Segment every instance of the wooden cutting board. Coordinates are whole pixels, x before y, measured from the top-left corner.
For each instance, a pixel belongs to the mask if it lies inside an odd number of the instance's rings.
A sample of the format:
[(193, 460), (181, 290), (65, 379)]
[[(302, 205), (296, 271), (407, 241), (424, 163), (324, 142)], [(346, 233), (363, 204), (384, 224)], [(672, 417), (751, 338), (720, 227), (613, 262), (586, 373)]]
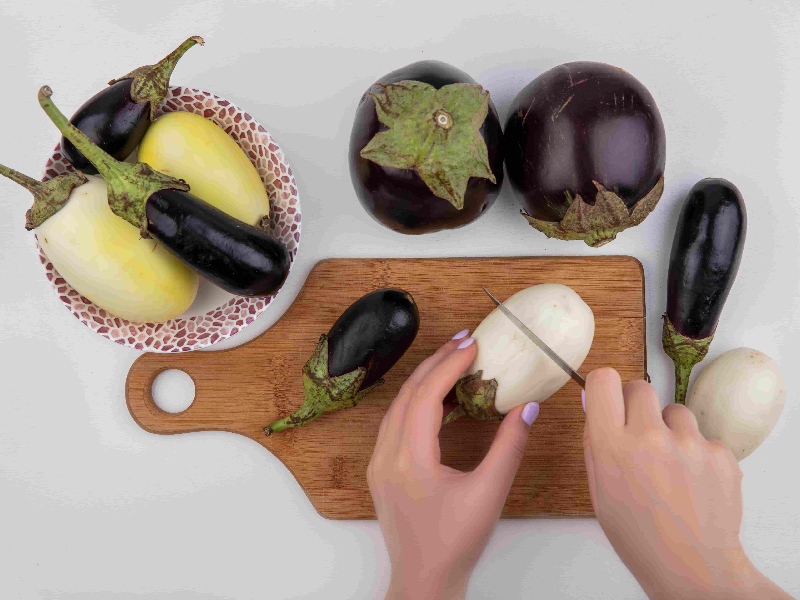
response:
[[(560, 258), (540, 257), (424, 259), (331, 259), (316, 264), (297, 299), (280, 320), (256, 340), (230, 350), (176, 354), (145, 353), (131, 366), (126, 383), (126, 398), (131, 415), (144, 430), (162, 435), (209, 430), (231, 431), (252, 438), (278, 457), (292, 472), (321, 516), (333, 519), (365, 519), (376, 518), (365, 476), (381, 418), (401, 385), (417, 364), (462, 328), (473, 330), (494, 307), (479, 287), (483, 284), (501, 300), (530, 285), (553, 282), (571, 286), (593, 310), (597, 327), (592, 348), (580, 371), (583, 375), (600, 365), (618, 369), (624, 381), (646, 377), (644, 283), (642, 264), (630, 256)], [(367, 292), (388, 287), (405, 289), (413, 295), (420, 311), (421, 327), (413, 346), (387, 375), (385, 384), (365, 398), (357, 408), (324, 415), (310, 425), (265, 437), (262, 428), (277, 418), (295, 410), (302, 402), (301, 368), (312, 353), (321, 333), (326, 333), (344, 309)], [(592, 516), (582, 450), (583, 415), (579, 386), (571, 381), (545, 403), (531, 432), (525, 456), (503, 511), (503, 517)], [(499, 424), (461, 419), (443, 428), (440, 436), (443, 463), (462, 470), (473, 469), (485, 454)], [(197, 388), (194, 403), (182, 413), (172, 414), (157, 408), (150, 391), (156, 375), (167, 369), (180, 369), (190, 374)]]

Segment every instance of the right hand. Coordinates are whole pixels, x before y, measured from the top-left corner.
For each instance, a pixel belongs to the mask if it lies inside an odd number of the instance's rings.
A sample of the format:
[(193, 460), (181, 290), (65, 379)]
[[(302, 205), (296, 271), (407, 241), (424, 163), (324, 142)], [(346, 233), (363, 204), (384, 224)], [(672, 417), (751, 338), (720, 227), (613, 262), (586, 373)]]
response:
[(741, 471), (732, 452), (720, 441), (706, 439), (700, 434), (695, 416), (683, 405), (671, 404), (662, 411), (655, 390), (645, 381), (631, 381), (623, 387), (618, 372), (605, 368), (591, 372), (586, 380), (584, 446), (590, 492), (595, 513), (611, 544), (650, 598), (791, 598), (757, 571), (745, 554), (739, 539), (742, 516)]

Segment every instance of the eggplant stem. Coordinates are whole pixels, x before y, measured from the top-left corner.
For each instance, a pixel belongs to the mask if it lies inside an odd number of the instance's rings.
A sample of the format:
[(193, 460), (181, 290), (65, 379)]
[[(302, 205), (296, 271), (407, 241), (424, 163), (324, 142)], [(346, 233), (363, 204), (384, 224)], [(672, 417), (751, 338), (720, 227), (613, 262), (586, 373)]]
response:
[(442, 426), (452, 422), (463, 416), (467, 415), (466, 411), (462, 405), (458, 405), (449, 413), (443, 417), (442, 422)]
[(200, 36), (191, 36), (178, 47), (156, 64), (153, 68), (168, 82), (178, 62), (188, 49), (192, 48), (196, 44), (204, 45), (204, 39)]
[(316, 403), (305, 402), (297, 411), (278, 420), (263, 428), (264, 433), (268, 437), (273, 433), (280, 432), (290, 428), (301, 426), (314, 420), (324, 412)]
[(675, 402), (679, 404), (685, 404), (691, 371), (696, 364), (703, 360), (707, 353), (714, 334), (706, 338), (698, 339), (690, 338), (678, 333), (667, 314), (663, 315), (662, 345), (666, 354), (673, 360), (675, 367)]
[(38, 227), (45, 221), (64, 207), (69, 199), (73, 190), (87, 182), (88, 178), (82, 172), (63, 173), (46, 182), (38, 181), (13, 169), (0, 164), (0, 174), (20, 185), (29, 191), (34, 197), (33, 205), (26, 213), (26, 219), (25, 228), (30, 231)]
[(274, 422), (262, 429), (267, 436), (286, 429), (303, 425), (312, 421), (325, 412), (332, 412), (337, 410), (355, 407), (364, 396), (383, 384), (383, 378), (361, 390), (361, 385), (367, 375), (367, 369), (363, 366), (339, 376), (331, 377), (328, 370), (328, 338), (324, 333), (320, 338), (315, 351), (304, 366), (302, 371), (303, 377), (304, 399), (302, 406), (292, 414)]
[(15, 170), (0, 164), (0, 174), (20, 185), (36, 196), (44, 191), (45, 186), (43, 182), (34, 179)]
[(688, 390), (690, 375), (696, 362), (693, 362), (689, 364), (679, 362), (675, 362), (675, 403), (685, 405), (685, 401)]
[(157, 110), (169, 90), (169, 81), (178, 62), (185, 52), (196, 44), (204, 45), (204, 39), (199, 36), (192, 36), (186, 40), (177, 48), (155, 65), (146, 65), (138, 68), (122, 77), (109, 81), (109, 85), (125, 79), (132, 79), (131, 88), (131, 97), (134, 102), (142, 104), (150, 102), (150, 113), (149, 117), (151, 121), (155, 120)]

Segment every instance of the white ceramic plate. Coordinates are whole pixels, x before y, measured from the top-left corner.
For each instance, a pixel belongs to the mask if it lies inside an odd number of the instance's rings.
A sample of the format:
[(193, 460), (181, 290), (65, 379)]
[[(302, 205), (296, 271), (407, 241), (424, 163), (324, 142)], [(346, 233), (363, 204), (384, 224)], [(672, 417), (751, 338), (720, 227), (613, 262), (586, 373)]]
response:
[[(143, 351), (162, 352), (183, 352), (203, 348), (230, 337), (249, 325), (266, 310), (275, 296), (248, 298), (234, 296), (202, 279), (196, 300), (184, 314), (174, 319), (159, 323), (134, 323), (111, 315), (82, 296), (61, 277), (36, 242), (39, 256), (48, 278), (62, 302), (79, 321), (97, 333), (117, 343)], [(208, 92), (182, 87), (172, 87), (159, 108), (156, 116), (175, 111), (187, 111), (203, 116), (223, 128), (247, 154), (258, 171), (269, 195), (271, 211), (271, 232), (288, 248), (293, 266), (300, 240), (301, 224), (300, 200), (291, 168), (279, 146), (266, 130), (246, 112), (233, 104)], [(73, 169), (64, 156), (59, 143), (48, 160), (43, 177), (45, 181)]]

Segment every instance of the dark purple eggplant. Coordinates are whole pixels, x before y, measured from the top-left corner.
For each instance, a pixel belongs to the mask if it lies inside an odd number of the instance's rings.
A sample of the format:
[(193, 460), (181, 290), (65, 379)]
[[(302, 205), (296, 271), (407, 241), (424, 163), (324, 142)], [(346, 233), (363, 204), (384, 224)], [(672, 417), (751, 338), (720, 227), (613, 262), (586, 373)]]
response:
[(383, 383), (382, 376), (390, 370), (413, 343), (419, 328), (419, 311), (409, 292), (393, 289), (383, 289), (369, 293), (352, 304), (337, 320), (326, 335), (322, 334), (314, 352), (303, 368), (304, 402), (297, 411), (272, 423), (263, 429), (266, 435), (309, 423), (324, 413), (356, 406), (364, 396)]
[(285, 245), (262, 229), (241, 221), (188, 193), (174, 189), (164, 189), (151, 194), (145, 206), (149, 232), (186, 264), (221, 288), (240, 296), (266, 296), (280, 288), (288, 275), (290, 264), (290, 257)]
[(62, 134), (72, 141), (99, 171), (107, 183), (109, 206), (114, 213), (139, 229), (143, 238), (155, 237), (188, 266), (229, 292), (244, 296), (264, 296), (274, 293), (285, 281), (290, 265), (290, 257), (286, 248), (276, 239), (265, 231), (238, 220), (189, 193), (189, 187), (185, 182), (155, 171), (146, 164), (119, 162), (95, 145), (66, 119), (50, 99), (52, 92), (46, 85), (39, 92), (39, 103)]
[(584, 240), (589, 246), (598, 247), (613, 240), (620, 231), (641, 223), (656, 205), (663, 191), (666, 148), (664, 125), (653, 97), (637, 79), (623, 70), (607, 64), (590, 62), (574, 62), (558, 66), (537, 77), (518, 94), (512, 104), (504, 135), (505, 163), (512, 187), (524, 206), (522, 213), (532, 226), (548, 236), (564, 240)]
[(744, 246), (747, 223), (746, 208), (739, 190), (726, 179), (709, 179), (700, 180), (691, 190), (680, 214), (671, 252), (668, 277), (667, 304), (662, 337), (664, 350), (675, 362), (675, 402), (684, 404), (690, 375), (694, 366), (705, 357), (717, 327), (720, 315), (738, 270)]
[(461, 70), (440, 61), (420, 61), (392, 72), (378, 80), (362, 97), (357, 110), (350, 140), (349, 157), (351, 178), (359, 201), (373, 218), (387, 227), (404, 234), (422, 234), (466, 225), (484, 213), (496, 200), (503, 182), (502, 130), (496, 110), (487, 91)]
[[(157, 64), (141, 67), (123, 77), (109, 82), (109, 86), (91, 98), (79, 108), (69, 121), (94, 143), (117, 160), (123, 161), (137, 148), (155, 115), (156, 110), (168, 91), (170, 77), (178, 61), (188, 49), (198, 43), (203, 45), (203, 38), (194, 35)], [(74, 167), (88, 174), (98, 174), (97, 168), (67, 139), (63, 136), (61, 142), (64, 154)]]

